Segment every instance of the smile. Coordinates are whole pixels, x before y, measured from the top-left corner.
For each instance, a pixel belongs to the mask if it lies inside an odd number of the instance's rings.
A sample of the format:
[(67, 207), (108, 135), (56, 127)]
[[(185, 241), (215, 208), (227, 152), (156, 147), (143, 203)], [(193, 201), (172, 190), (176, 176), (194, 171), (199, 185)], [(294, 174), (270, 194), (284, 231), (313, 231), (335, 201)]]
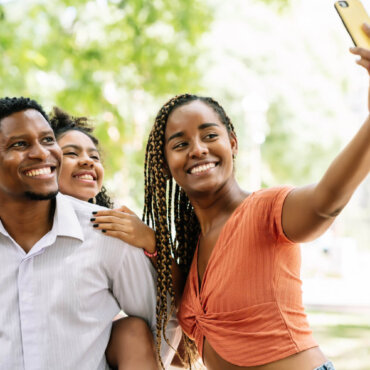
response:
[(43, 168), (31, 170), (25, 172), (25, 175), (29, 177), (33, 177), (43, 175), (47, 175), (51, 174), (52, 170), (51, 167), (45, 167)]
[(92, 175), (85, 174), (80, 176), (74, 176), (77, 178), (82, 180), (86, 180), (93, 181), (95, 180)]
[(193, 174), (197, 174), (208, 171), (210, 169), (216, 167), (216, 163), (212, 162), (214, 163), (209, 163), (196, 166), (192, 168), (191, 167), (190, 173)]

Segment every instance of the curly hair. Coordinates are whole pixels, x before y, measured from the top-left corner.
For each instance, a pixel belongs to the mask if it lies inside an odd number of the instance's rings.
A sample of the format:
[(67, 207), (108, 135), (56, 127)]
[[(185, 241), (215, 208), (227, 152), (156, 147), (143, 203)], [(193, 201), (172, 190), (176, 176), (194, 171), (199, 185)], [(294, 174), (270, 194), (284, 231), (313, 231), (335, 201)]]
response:
[[(99, 149), (99, 142), (97, 138), (92, 135), (94, 128), (90, 124), (90, 120), (86, 117), (75, 117), (71, 116), (67, 113), (58, 107), (54, 107), (50, 115), (50, 124), (54, 132), (57, 141), (63, 137), (69, 131), (73, 130), (81, 132), (90, 138), (97, 148)], [(95, 197), (95, 199), (89, 199), (89, 203), (95, 203), (101, 206), (109, 208), (113, 208), (113, 203), (108, 195), (105, 187), (103, 186), (100, 191)]]
[(36, 102), (36, 101), (26, 97), (7, 97), (3, 98), (0, 98), (0, 124), (1, 120), (15, 113), (23, 111), (29, 109), (33, 109), (39, 112), (45, 119), (50, 124), (49, 118), (39, 103)]
[[(171, 266), (173, 258), (177, 263), (187, 277), (200, 233), (200, 225), (193, 208), (185, 192), (172, 178), (168, 179), (165, 172), (166, 164), (164, 146), (166, 125), (170, 114), (177, 108), (193, 101), (198, 100), (212, 108), (217, 114), (229, 133), (235, 134), (233, 124), (219, 103), (211, 98), (188, 94), (183, 94), (170, 99), (160, 110), (157, 115), (146, 146), (144, 175), (145, 173), (145, 192), (143, 218), (145, 222), (153, 227), (156, 231), (156, 244), (158, 255), (157, 268), (158, 272), (157, 281), (157, 305), (156, 309), (157, 323), (157, 352), (159, 356), (161, 341), (161, 333), (167, 342), (165, 330), (171, 313), (174, 309), (174, 292), (172, 278)], [(184, 334), (185, 350), (184, 358), (182, 358), (183, 364), (190, 367), (197, 357), (197, 353), (194, 342)], [(170, 307), (168, 307), (167, 292), (171, 296)], [(172, 235), (171, 230), (175, 230), (175, 236)], [(161, 366), (164, 366), (160, 359)]]

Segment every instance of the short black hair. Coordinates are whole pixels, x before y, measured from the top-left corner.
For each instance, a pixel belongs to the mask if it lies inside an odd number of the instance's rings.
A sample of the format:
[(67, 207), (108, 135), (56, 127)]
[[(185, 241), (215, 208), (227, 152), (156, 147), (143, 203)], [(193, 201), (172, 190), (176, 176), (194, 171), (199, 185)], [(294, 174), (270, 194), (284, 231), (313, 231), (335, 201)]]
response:
[(1, 125), (1, 120), (15, 113), (23, 111), (29, 109), (33, 109), (38, 111), (46, 120), (50, 125), (50, 121), (48, 116), (43, 109), (40, 104), (36, 102), (36, 101), (26, 97), (6, 97), (4, 98), (0, 98), (0, 123)]

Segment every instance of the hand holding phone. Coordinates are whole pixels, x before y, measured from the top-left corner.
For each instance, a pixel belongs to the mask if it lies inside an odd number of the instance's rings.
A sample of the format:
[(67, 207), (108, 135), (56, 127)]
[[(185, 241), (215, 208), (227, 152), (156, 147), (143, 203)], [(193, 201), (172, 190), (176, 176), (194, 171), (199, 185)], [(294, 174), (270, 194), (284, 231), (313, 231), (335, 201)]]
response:
[(363, 24), (367, 22), (370, 26), (370, 18), (360, 0), (348, 0), (344, 1), (338, 1), (334, 4), (337, 11), (344, 25), (356, 46), (365, 48), (370, 50), (370, 37), (364, 32), (363, 28)]

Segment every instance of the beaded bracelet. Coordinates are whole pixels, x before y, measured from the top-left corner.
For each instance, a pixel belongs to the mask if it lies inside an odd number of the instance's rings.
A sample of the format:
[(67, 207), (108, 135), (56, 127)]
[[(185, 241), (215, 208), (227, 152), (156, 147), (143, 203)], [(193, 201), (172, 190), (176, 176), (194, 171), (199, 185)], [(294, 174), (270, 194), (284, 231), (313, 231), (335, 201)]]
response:
[(152, 258), (157, 256), (158, 254), (157, 249), (154, 253), (150, 253), (148, 252), (144, 249), (143, 248), (144, 252), (144, 253), (147, 257)]

